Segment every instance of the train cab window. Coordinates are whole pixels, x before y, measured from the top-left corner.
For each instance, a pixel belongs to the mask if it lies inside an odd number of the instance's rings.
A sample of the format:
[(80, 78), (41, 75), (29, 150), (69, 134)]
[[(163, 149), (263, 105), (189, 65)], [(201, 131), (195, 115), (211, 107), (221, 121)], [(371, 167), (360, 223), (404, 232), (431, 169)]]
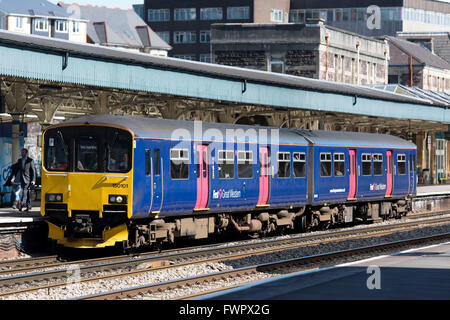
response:
[(279, 152), (278, 155), (278, 171), (277, 176), (280, 178), (288, 178), (291, 176), (290, 159), (290, 153), (288, 152)]
[(383, 155), (381, 154), (374, 154), (373, 157), (374, 175), (377, 176), (383, 175)]
[(293, 155), (293, 169), (294, 177), (299, 178), (307, 177), (306, 176), (306, 155), (307, 154), (303, 153), (294, 152)]
[(188, 179), (189, 177), (189, 154), (188, 149), (171, 149), (170, 152), (171, 174), (171, 178), (174, 179)]
[(68, 148), (63, 139), (63, 138), (56, 135), (54, 136), (52, 135), (48, 137), (46, 144), (45, 164), (46, 170), (53, 171), (68, 171)]
[(398, 173), (399, 175), (403, 175), (406, 174), (406, 155), (404, 154), (398, 154), (397, 157), (397, 161)]
[(131, 167), (131, 160), (130, 147), (132, 143), (131, 137), (128, 133), (124, 133), (116, 131), (110, 140), (108, 140), (107, 147), (107, 172), (117, 172), (124, 173), (130, 171)]
[(331, 153), (320, 153), (320, 176), (323, 177), (331, 177), (332, 173), (332, 166)]
[(238, 178), (252, 178), (253, 176), (253, 155), (252, 151), (238, 151)]
[(76, 164), (77, 171), (93, 172), (98, 170), (98, 146), (97, 141), (95, 137), (90, 136), (88, 137), (83, 137), (78, 139), (77, 158), (77, 166)]
[(234, 151), (219, 151), (218, 154), (218, 166), (219, 178), (222, 179), (233, 179), (234, 177)]
[(345, 157), (344, 153), (334, 153), (334, 176), (336, 177), (345, 176)]
[(362, 175), (365, 176), (371, 176), (372, 174), (372, 155), (370, 154), (362, 154), (361, 158), (362, 162)]

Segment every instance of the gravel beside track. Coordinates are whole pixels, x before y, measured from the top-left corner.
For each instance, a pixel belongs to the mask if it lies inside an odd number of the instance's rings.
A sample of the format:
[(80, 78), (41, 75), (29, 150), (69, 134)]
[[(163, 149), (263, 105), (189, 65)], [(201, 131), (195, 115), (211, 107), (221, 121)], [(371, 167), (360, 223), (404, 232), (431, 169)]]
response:
[[(123, 289), (144, 284), (158, 283), (175, 279), (183, 279), (205, 274), (217, 274), (221, 272), (259, 264), (338, 251), (377, 244), (446, 233), (450, 232), (450, 225), (425, 227), (408, 231), (393, 233), (377, 237), (369, 236), (346, 240), (326, 242), (326, 238), (323, 239), (324, 243), (309, 245), (303, 242), (301, 247), (258, 255), (252, 255), (236, 259), (223, 259), (218, 262), (208, 262), (197, 264), (191, 264), (179, 267), (175, 266), (168, 269), (152, 270), (124, 277), (117, 277), (95, 281), (67, 284), (53, 288), (28, 292), (13, 296), (5, 296), (1, 298), (30, 300), (39, 299), (63, 299), (72, 298), (114, 290)], [(147, 293), (133, 298), (144, 299), (172, 299), (195, 294), (199, 292), (232, 286), (241, 285), (246, 282), (264, 279), (287, 273), (332, 265), (338, 263), (353, 261), (364, 257), (364, 253), (355, 257), (345, 258), (341, 261), (331, 261), (325, 260), (313, 265), (307, 265), (270, 272), (259, 272), (247, 275), (243, 274), (238, 277), (221, 279), (206, 284), (202, 283), (194, 283), (189, 287), (174, 288), (160, 292)], [(75, 280), (72, 273), (69, 280)]]

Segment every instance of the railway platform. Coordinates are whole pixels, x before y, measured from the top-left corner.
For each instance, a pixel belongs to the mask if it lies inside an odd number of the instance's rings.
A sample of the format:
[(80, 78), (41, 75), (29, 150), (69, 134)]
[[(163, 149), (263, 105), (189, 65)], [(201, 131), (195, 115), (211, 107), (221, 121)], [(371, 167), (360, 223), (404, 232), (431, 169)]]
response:
[(450, 195), (450, 184), (446, 184), (448, 185), (433, 185), (421, 186), (417, 186), (417, 195), (420, 196), (425, 196), (446, 195)]
[(404, 251), (394, 254), (381, 256), (354, 262), (311, 271), (296, 273), (247, 285), (219, 293), (202, 297), (202, 299), (221, 300), (320, 300), (351, 300), (408, 299), (445, 300), (450, 299), (450, 242)]
[(11, 208), (0, 208), (0, 234), (4, 228), (22, 224), (22, 225), (27, 224), (44, 221), (42, 215), (41, 217), (40, 211), (39, 202), (34, 202), (33, 205), (32, 210), (28, 212), (24, 210), (20, 212)]

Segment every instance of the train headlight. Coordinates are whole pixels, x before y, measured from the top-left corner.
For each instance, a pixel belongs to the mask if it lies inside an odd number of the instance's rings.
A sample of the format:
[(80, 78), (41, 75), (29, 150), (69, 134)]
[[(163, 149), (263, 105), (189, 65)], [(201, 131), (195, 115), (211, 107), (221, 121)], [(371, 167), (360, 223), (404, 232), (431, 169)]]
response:
[(45, 195), (46, 202), (63, 202), (63, 194), (50, 194), (50, 193)]
[(127, 196), (125, 195), (109, 195), (109, 203), (112, 204), (127, 204)]

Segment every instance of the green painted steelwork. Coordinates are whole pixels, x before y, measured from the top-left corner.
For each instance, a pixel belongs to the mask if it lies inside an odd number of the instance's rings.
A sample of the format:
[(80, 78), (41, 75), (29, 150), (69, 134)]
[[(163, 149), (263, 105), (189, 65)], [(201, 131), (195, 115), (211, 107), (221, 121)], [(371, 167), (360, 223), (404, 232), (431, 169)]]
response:
[(329, 93), (289, 87), (268, 83), (259, 83), (247, 80), (245, 93), (243, 90), (243, 82), (236, 79), (225, 78), (214, 74), (209, 75), (177, 70), (165, 70), (157, 66), (141, 65), (86, 56), (69, 56), (66, 69), (62, 68), (65, 56), (64, 51), (46, 50), (37, 51), (33, 48), (23, 48), (0, 42), (0, 75), (41, 80), (79, 85), (131, 90), (205, 99), (288, 108), (345, 113), (370, 116), (431, 121), (450, 123), (450, 109), (439, 106), (381, 100), (335, 93)]

